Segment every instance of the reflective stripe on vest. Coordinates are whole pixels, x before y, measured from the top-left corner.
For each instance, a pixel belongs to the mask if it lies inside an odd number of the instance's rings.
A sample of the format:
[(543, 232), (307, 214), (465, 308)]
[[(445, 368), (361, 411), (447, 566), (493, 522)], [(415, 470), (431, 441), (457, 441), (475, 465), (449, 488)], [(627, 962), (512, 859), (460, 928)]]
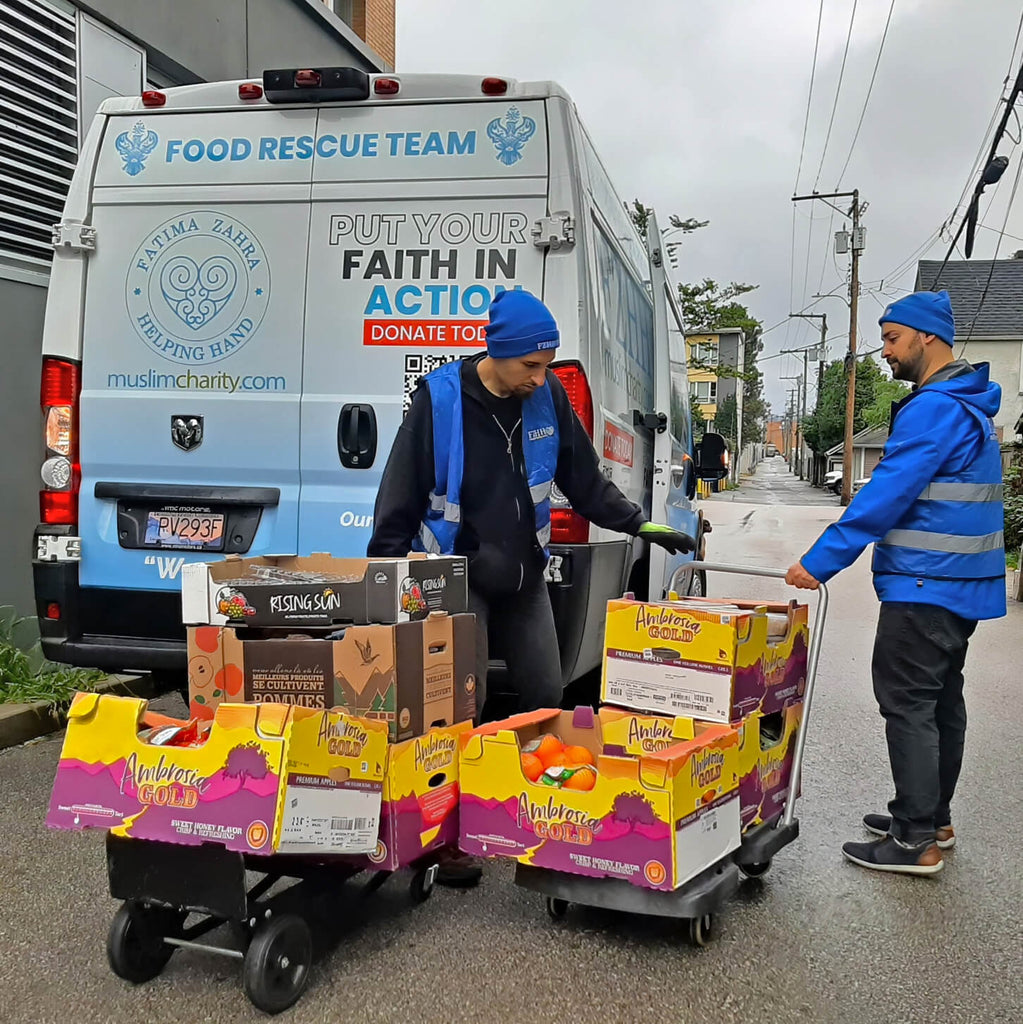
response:
[(959, 473), (938, 476), (924, 489), (907, 511), (875, 547), (872, 569), (874, 573), (906, 575), (922, 578), (953, 580), (988, 579), (1003, 576), (1005, 571), (1003, 543), (1003, 494), (1001, 452), (992, 421), (964, 403), (962, 407), (970, 412), (984, 433), (984, 442), (976, 458)]
[[(429, 505), (414, 548), (436, 554), (453, 554), (461, 522), (461, 491), (464, 463), (461, 374), (462, 361), (453, 361), (445, 364), (425, 377), (431, 396), (433, 426), (435, 486), (429, 497)], [(537, 541), (546, 554), (551, 534), (550, 500), (557, 464), (559, 441), (557, 418), (550, 387), (545, 384), (522, 402), (522, 444), (528, 487), (534, 510)]]

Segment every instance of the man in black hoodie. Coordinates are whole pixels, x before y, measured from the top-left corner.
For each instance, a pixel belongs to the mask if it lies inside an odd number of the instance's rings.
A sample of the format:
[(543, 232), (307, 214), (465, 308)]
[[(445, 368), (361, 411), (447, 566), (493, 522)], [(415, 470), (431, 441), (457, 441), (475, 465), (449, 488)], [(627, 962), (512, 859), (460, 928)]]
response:
[(602, 528), (640, 537), (675, 552), (694, 550), (694, 539), (646, 521), (642, 511), (603, 476), (595, 450), (560, 381), (549, 369), (560, 340), (555, 319), (540, 300), (524, 290), (500, 292), (491, 304), (486, 352), (441, 368), (423, 379), (396, 437), (380, 484), (368, 554), (372, 557), (402, 557), (412, 549), (466, 555), (468, 562), (469, 610), (477, 615), (477, 718), (486, 698), (486, 671), (490, 647), (506, 661), (510, 683), (523, 711), (560, 705), (563, 683), (553, 615), (544, 577), (550, 531), (550, 486), (555, 484), (578, 514)]

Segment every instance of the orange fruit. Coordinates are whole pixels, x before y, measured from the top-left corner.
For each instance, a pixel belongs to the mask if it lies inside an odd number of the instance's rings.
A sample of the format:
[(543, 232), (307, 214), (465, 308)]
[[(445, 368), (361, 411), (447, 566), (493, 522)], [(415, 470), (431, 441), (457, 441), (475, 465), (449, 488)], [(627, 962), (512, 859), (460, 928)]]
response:
[(566, 745), (564, 752), (568, 759), (569, 763), (576, 765), (588, 764), (595, 765), (595, 760), (594, 756), (588, 748), (580, 745)]
[(567, 767), (571, 763), (566, 751), (563, 750), (556, 753), (548, 759), (544, 765), (544, 768), (559, 767)]
[(530, 753), (523, 753), (521, 756), (521, 764), (523, 773), (526, 778), (532, 782), (536, 781), (544, 771), (544, 766), (538, 757)]
[(523, 749), (524, 753), (531, 753), (537, 756), (543, 764), (545, 768), (549, 766), (552, 758), (563, 750), (563, 745), (560, 739), (554, 734), (546, 733), (527, 743)]
[(571, 775), (563, 782), (562, 788), (568, 790), (590, 791), (594, 788), (597, 777), (596, 769), (587, 764), (581, 765), (572, 765), (568, 767), (575, 769)]

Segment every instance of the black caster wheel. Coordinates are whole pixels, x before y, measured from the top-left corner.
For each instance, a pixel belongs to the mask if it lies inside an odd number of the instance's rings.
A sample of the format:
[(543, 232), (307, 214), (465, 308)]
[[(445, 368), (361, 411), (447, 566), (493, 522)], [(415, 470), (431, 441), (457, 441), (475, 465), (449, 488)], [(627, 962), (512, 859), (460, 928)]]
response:
[(748, 878), (754, 878), (762, 876), (767, 873), (771, 866), (771, 859), (767, 861), (749, 864), (745, 864), (739, 865), (741, 872)]
[(558, 921), (563, 920), (567, 914), (569, 905), (567, 901), (563, 899), (552, 897), (547, 897), (545, 903), (547, 915), (553, 920)]
[(711, 941), (713, 928), (713, 916), (709, 913), (689, 920), (689, 937), (692, 944), (697, 947), (704, 947)]
[(135, 984), (151, 980), (161, 974), (175, 948), (163, 941), (165, 936), (178, 937), (184, 915), (168, 908), (154, 907), (128, 901), (119, 908), (110, 925), (107, 941), (107, 956), (112, 971), (119, 977)]
[(253, 1005), (269, 1014), (276, 1014), (293, 1005), (299, 998), (307, 985), (312, 959), (312, 938), (306, 922), (296, 915), (285, 914), (266, 920), (257, 927), (244, 957), (243, 966), (243, 986), (246, 994)]
[(410, 882), (410, 894), (413, 901), (418, 904), (426, 901), (431, 895), (434, 889), (439, 868), (436, 863), (425, 867), (418, 868), (414, 873)]

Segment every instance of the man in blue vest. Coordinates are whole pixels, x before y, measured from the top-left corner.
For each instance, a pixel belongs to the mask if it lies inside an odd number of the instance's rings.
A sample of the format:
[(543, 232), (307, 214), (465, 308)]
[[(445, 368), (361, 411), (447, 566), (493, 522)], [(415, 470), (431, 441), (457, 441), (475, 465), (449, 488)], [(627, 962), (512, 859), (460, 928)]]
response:
[(933, 875), (943, 868), (942, 852), (956, 843), (949, 810), (962, 763), (966, 723), (963, 671), (969, 641), (979, 620), (1006, 615), (1001, 456), (992, 418), (1000, 407), (1001, 387), (989, 380), (989, 365), (953, 359), (954, 321), (948, 292), (917, 292), (889, 305), (880, 319), (885, 356), (894, 378), (913, 382), (914, 390), (893, 407), (891, 431), (880, 464), (844, 513), (788, 572), (787, 583), (812, 590), (854, 562), (868, 544), (876, 543), (872, 567), (875, 590), (881, 602), (872, 663), (873, 688), (884, 720), (895, 794), (886, 814), (866, 814), (863, 826), (880, 839), (843, 845), (844, 857), (865, 868), (918, 875)]
[(553, 614), (544, 576), (551, 530), (551, 492), (555, 484), (576, 512), (602, 528), (641, 537), (675, 552), (693, 550), (694, 539), (648, 522), (640, 509), (603, 475), (596, 452), (560, 381), (548, 368), (560, 343), (555, 318), (541, 301), (526, 290), (507, 290), (496, 295), (490, 308), (486, 353), (446, 364), (423, 379), (395, 439), (379, 488), (368, 554), (372, 557), (403, 557), (410, 549), (467, 556), (471, 611), (478, 615), (477, 711), (482, 712), (490, 641), (507, 663), (510, 684), (524, 711), (560, 705), (563, 683)]

